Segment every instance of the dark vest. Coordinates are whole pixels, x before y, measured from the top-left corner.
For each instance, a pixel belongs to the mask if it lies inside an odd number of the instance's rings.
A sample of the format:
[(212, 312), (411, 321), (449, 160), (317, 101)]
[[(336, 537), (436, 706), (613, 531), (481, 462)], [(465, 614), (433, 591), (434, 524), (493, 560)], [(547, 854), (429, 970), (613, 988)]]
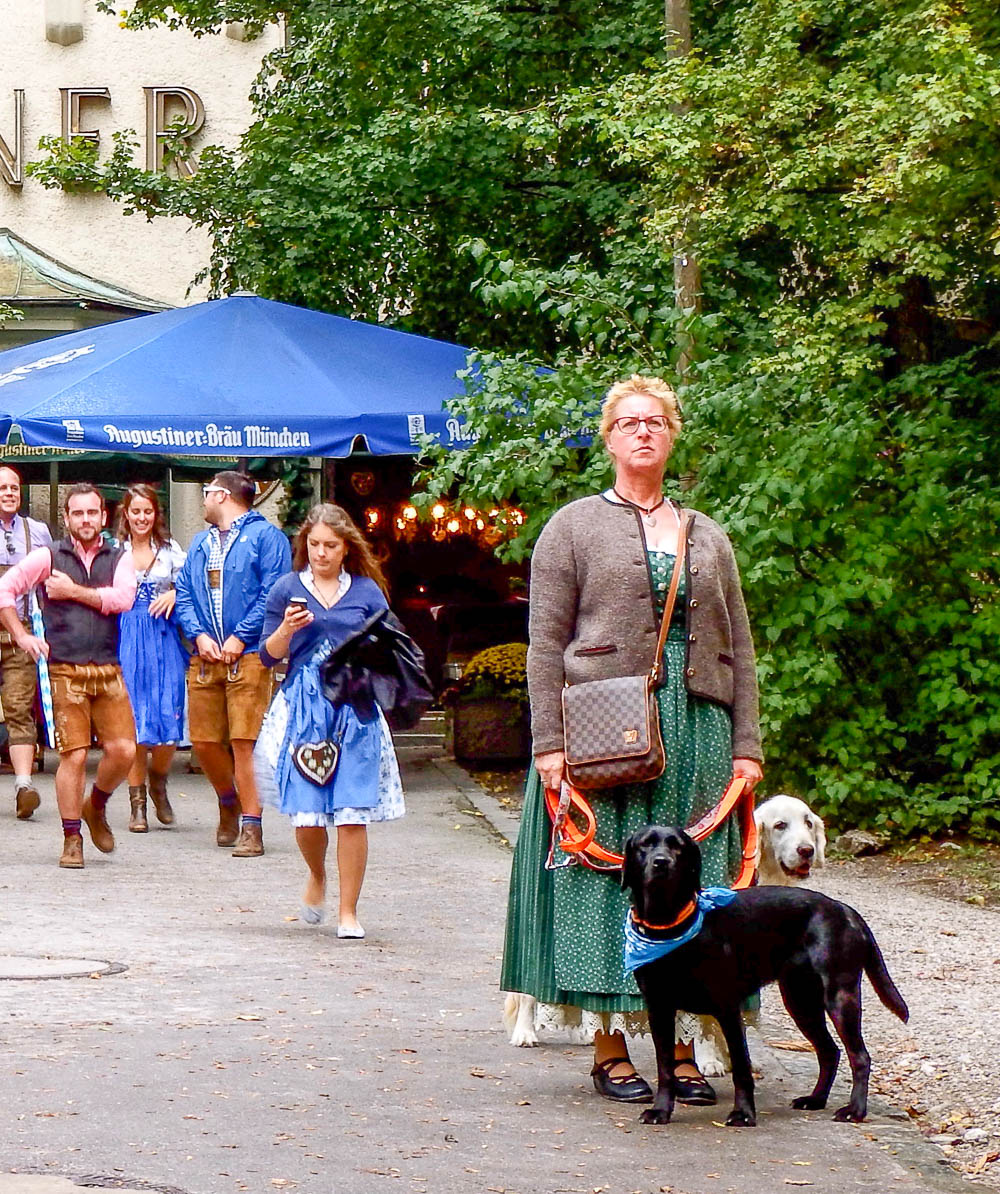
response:
[[(90, 663), (99, 664), (118, 663), (119, 615), (107, 615), (73, 600), (51, 600), (46, 596), (44, 583), (38, 589), (51, 662), (82, 664)], [(72, 538), (67, 538), (51, 545), (52, 568), (65, 573), (77, 584), (91, 589), (112, 586), (117, 564), (124, 549), (104, 543), (95, 556), (89, 576), (74, 548)]]

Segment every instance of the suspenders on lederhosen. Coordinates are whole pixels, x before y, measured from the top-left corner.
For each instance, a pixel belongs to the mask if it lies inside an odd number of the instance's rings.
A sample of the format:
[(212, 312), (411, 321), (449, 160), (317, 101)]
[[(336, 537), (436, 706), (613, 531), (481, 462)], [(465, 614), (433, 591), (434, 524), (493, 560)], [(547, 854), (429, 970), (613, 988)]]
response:
[[(24, 526), (25, 556), (31, 552), (31, 539), (29, 522), (27, 518), (21, 515)], [(0, 645), (9, 645), (13, 641), (9, 631), (0, 630)], [(5, 575), (10, 569), (16, 565), (8, 563), (0, 565), (0, 576)], [(26, 616), (20, 619), (25, 626), (29, 625), (30, 619)], [(24, 596), (26, 608), (30, 601), (30, 592)]]

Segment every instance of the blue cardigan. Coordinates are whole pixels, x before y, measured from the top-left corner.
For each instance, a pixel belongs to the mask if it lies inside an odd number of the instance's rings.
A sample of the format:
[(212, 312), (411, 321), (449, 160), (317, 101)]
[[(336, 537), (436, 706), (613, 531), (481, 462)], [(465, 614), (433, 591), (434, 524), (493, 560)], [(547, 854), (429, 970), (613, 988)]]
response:
[[(226, 553), (223, 568), (223, 638), (232, 634), (244, 642), (248, 653), (256, 650), (264, 614), (265, 596), (290, 565), (291, 558), (288, 540), (282, 532), (252, 509), (240, 528), (237, 539)], [(210, 549), (209, 532), (205, 531), (195, 537), (182, 568), (175, 579), (176, 597), (175, 618), (192, 643), (201, 632), (216, 638), (207, 574)]]
[(289, 676), (311, 658), (322, 638), (328, 638), (335, 648), (363, 625), (372, 614), (387, 607), (386, 598), (376, 583), (367, 577), (352, 575), (352, 583), (347, 593), (331, 608), (325, 609), (304, 586), (297, 571), (282, 576), (273, 587), (267, 599), (259, 648), (261, 663), (271, 668), (280, 661), (267, 653), (265, 642), (281, 622), (289, 599), (293, 597), (305, 598), (315, 621), (293, 635), (289, 652)]

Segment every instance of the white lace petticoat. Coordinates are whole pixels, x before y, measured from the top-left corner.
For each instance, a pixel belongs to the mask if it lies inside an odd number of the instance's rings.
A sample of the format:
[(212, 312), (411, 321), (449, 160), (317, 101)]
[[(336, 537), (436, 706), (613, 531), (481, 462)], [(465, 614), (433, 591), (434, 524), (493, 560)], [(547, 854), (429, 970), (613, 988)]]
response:
[[(535, 1028), (542, 1031), (584, 1027), (599, 1028), (606, 1033), (620, 1032), (629, 1036), (643, 1036), (649, 1033), (648, 1015), (645, 1011), (629, 1012), (592, 1012), (574, 1005), (538, 1003), (535, 1012)], [(676, 1034), (678, 1042), (689, 1043), (696, 1039), (711, 1037), (719, 1032), (716, 1021), (711, 1017), (702, 1017), (681, 1011), (676, 1016)]]

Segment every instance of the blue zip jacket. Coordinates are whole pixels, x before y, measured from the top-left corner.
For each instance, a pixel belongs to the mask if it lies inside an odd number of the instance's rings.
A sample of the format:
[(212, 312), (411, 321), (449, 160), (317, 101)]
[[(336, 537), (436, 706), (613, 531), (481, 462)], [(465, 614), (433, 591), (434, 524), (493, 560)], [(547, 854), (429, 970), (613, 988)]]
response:
[[(266, 600), (272, 586), (291, 567), (291, 553), (287, 538), (280, 530), (255, 511), (251, 511), (238, 530), (238, 537), (225, 554), (222, 578), (223, 600), (222, 615), (224, 639), (232, 634), (245, 644), (247, 653), (256, 652), (264, 622)], [(216, 639), (207, 574), (210, 549), (209, 533), (208, 529), (196, 535), (175, 583), (176, 593), (175, 616), (183, 632), (193, 643), (198, 634), (204, 633)]]

